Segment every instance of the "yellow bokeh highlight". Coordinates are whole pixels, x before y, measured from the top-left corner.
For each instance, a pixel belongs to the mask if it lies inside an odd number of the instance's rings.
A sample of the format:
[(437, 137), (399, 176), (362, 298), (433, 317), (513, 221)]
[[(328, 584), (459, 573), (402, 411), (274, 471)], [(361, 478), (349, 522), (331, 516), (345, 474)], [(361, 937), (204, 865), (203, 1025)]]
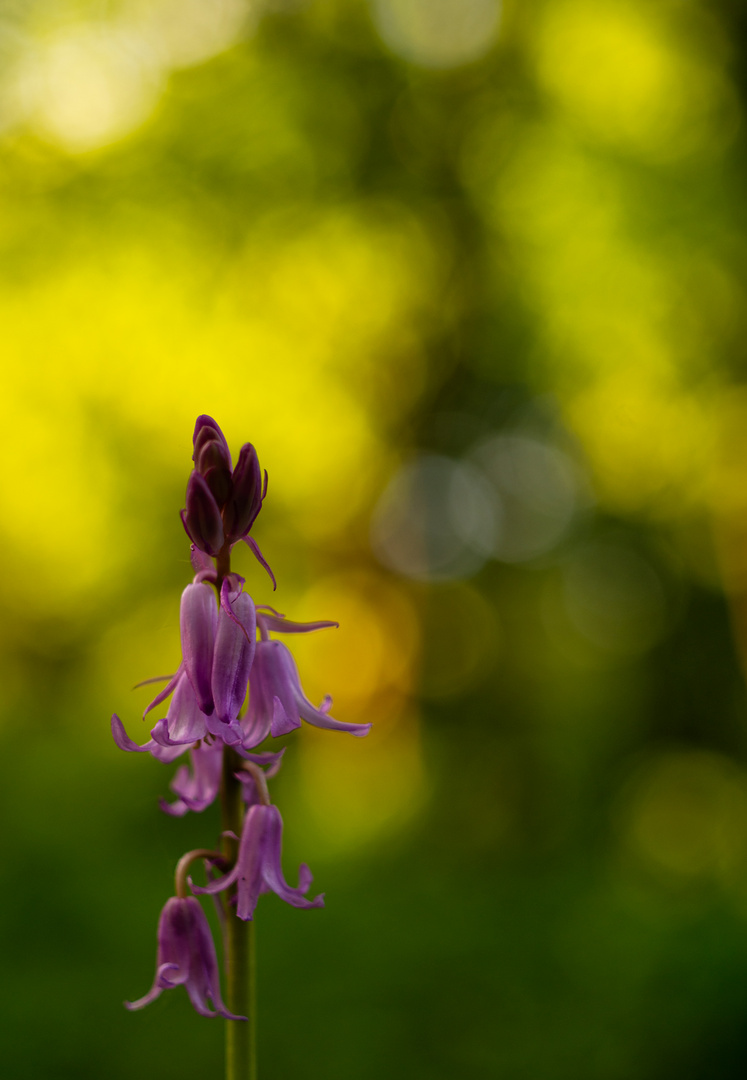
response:
[(733, 136), (739, 123), (738, 97), (716, 64), (709, 63), (707, 55), (690, 53), (675, 40), (660, 13), (653, 12), (651, 6), (616, 0), (599, 5), (587, 0), (555, 0), (546, 6), (537, 43), (537, 66), (541, 81), (573, 119), (584, 125), (595, 138), (622, 146), (655, 159), (676, 158), (696, 152), (717, 150)]
[(565, 419), (580, 440), (591, 466), (596, 493), (603, 503), (618, 511), (679, 518), (703, 510), (708, 503), (717, 425), (714, 409), (717, 381), (711, 354), (720, 335), (733, 329), (741, 291), (726, 271), (697, 251), (649, 244), (636, 219), (641, 210), (627, 199), (624, 177), (614, 164), (587, 151), (561, 126), (539, 125), (527, 131), (506, 169), (491, 178), (485, 152), (475, 152), (465, 166), (472, 169), (471, 182), (496, 219), (507, 224), (528, 302), (536, 313), (542, 348), (535, 375), (539, 383), (552, 386), (559, 397)]
[(179, 590), (148, 600), (108, 627), (97, 643), (92, 658), (93, 668), (91, 682), (96, 688), (97, 700), (106, 701), (110, 710), (118, 713), (135, 741), (146, 741), (154, 721), (165, 714), (166, 705), (163, 711), (148, 717), (144, 725), (139, 721), (145, 707), (166, 683), (133, 688), (147, 679), (174, 674), (181, 660), (179, 629)]
[(293, 644), (308, 695), (317, 702), (331, 691), (335, 702), (333, 713), (343, 719), (361, 723), (374, 722), (380, 728), (392, 726), (399, 718), (404, 703), (415, 690), (420, 643), (417, 613), (405, 591), (380, 575), (365, 571), (351, 571), (321, 578), (304, 594), (292, 615), (300, 620), (331, 619), (340, 622), (339, 628), (295, 638)]
[[(139, 542), (119, 519), (125, 481), (119, 460), (113, 465), (107, 440), (112, 422), (151, 457), (153, 473), (185, 480), (190, 462), (190, 437), (196, 414), (214, 413), (234, 447), (251, 438), (271, 476), (271, 497), (308, 537), (329, 538), (364, 504), (385, 460), (374, 414), (381, 408), (389, 418), (422, 388), (422, 362), (407, 328), (422, 304), (434, 261), (422, 236), (405, 214), (387, 223), (342, 209), (287, 232), (257, 228), (237, 256), (220, 260), (194, 236), (153, 224), (153, 238), (135, 243), (111, 236), (105, 256), (89, 251), (0, 295), (0, 319), (3, 325), (2, 376), (6, 440), (21, 449), (19, 467), (4, 472), (0, 509), (9, 555), (33, 566), (47, 610), (67, 609), (71, 601), (131, 565)], [(4, 581), (7, 603), (34, 603), (17, 580)], [(390, 395), (394, 363), (406, 374), (409, 394)], [(49, 528), (29, 530), (29, 507), (43, 508)]]
[(304, 728), (298, 745), (302, 755), (302, 796), (321, 843), (335, 853), (371, 841), (391, 828), (399, 829), (422, 806), (427, 794), (427, 778), (423, 761), (419, 723), (413, 700), (417, 682), (420, 643), (418, 615), (406, 592), (382, 575), (360, 570), (323, 577), (301, 598), (292, 615), (301, 619), (328, 618), (339, 620), (340, 628), (294, 638), (292, 643), (305, 692), (317, 704), (328, 691), (334, 695), (333, 715), (342, 721), (374, 724), (370, 734), (363, 739)]
[(708, 484), (713, 447), (713, 430), (707, 402), (674, 386), (652, 380), (644, 370), (629, 367), (601, 378), (569, 403), (568, 418), (572, 428), (582, 440), (594, 469), (597, 490), (604, 503), (622, 512), (646, 511), (656, 517), (669, 518), (687, 514), (702, 507), (708, 495)]
[(639, 766), (620, 794), (617, 815), (619, 828), (629, 851), (652, 871), (685, 881), (713, 878), (727, 883), (743, 881), (747, 867), (747, 776), (742, 768), (726, 757), (710, 751), (673, 750), (649, 758)]
[(301, 794), (309, 827), (315, 833), (318, 844), (332, 856), (354, 851), (392, 832), (399, 835), (426, 802), (429, 788), (423, 762), (418, 720), (412, 713), (400, 715), (395, 728), (374, 730), (364, 740), (306, 728), (297, 744), (301, 754)]

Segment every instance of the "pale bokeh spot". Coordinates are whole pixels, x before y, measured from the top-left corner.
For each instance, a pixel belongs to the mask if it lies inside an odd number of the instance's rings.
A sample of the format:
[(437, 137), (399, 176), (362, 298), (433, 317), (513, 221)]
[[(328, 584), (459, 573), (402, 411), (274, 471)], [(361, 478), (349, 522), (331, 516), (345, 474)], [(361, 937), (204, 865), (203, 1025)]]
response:
[(547, 6), (538, 37), (537, 58), (539, 77), (573, 118), (586, 126), (596, 138), (620, 144), (654, 158), (666, 159), (720, 148), (734, 137), (740, 121), (739, 99), (717, 64), (709, 64), (707, 56), (690, 56), (677, 44), (662, 21), (642, 6), (620, 0), (599, 5), (587, 0), (555, 0)]
[(448, 68), (472, 62), (483, 56), (493, 44), (498, 32), (501, 9), (500, 0), (372, 0), (375, 22), (385, 43), (396, 53), (406, 59), (425, 67)]
[(303, 801), (306, 829), (314, 834), (317, 844), (332, 856), (360, 850), (362, 845), (372, 842), (390, 833), (399, 836), (425, 803), (429, 788), (423, 762), (419, 726), (416, 716), (407, 713), (399, 717), (396, 726), (388, 731), (373, 731), (364, 739), (311, 729), (305, 727), (296, 745), (302, 756), (300, 797)]
[(713, 751), (681, 749), (660, 753), (644, 760), (620, 792), (616, 812), (618, 827), (628, 851), (651, 871), (685, 881), (714, 877), (726, 882), (743, 879), (747, 870), (747, 776), (740, 765)]
[(82, 24), (53, 33), (33, 44), (17, 68), (14, 85), (7, 91), (11, 99), (16, 98), (37, 132), (75, 154), (113, 143), (137, 128), (150, 114), (161, 93), (163, 79), (158, 56), (146, 40), (114, 26)]

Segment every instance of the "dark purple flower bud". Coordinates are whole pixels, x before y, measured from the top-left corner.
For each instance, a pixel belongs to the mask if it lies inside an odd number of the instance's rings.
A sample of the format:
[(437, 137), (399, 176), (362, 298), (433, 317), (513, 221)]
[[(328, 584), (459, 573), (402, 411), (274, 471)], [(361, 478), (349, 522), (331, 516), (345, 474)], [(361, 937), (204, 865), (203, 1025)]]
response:
[(220, 510), (207, 482), (198, 472), (192, 471), (188, 482), (186, 494), (186, 509), (181, 512), (182, 523), (188, 536), (199, 549), (211, 556), (217, 555), (224, 543), (223, 525)]
[[(172, 897), (166, 903), (159, 919), (156, 973), (152, 989), (142, 998), (125, 1004), (129, 1010), (139, 1010), (154, 1001), (164, 990), (184, 985), (193, 1006), (200, 1015), (211, 1017), (218, 1015), (230, 1020), (243, 1020), (247, 1018), (230, 1013), (222, 1001), (215, 947), (207, 920), (199, 902), (192, 897)], [(208, 998), (212, 1002), (215, 1012), (208, 1007)]]
[(325, 906), (323, 894), (309, 900), (305, 895), (314, 879), (306, 863), (299, 866), (299, 887), (293, 888), (286, 883), (281, 866), (282, 818), (274, 805), (255, 804), (250, 806), (245, 817), (236, 865), (229, 873), (203, 888), (190, 884), (195, 893), (215, 894), (237, 883), (237, 901), (236, 914), (243, 920), (251, 920), (261, 891), (271, 890), (286, 902), (297, 908), (317, 908)]
[(226, 724), (232, 724), (237, 718), (245, 697), (256, 644), (256, 619), (253, 601), (248, 594), (241, 592), (237, 595), (230, 590), (230, 582), (225, 580), (221, 590), (221, 606), (219, 611), (212, 670), (212, 692), (217, 717)]
[(206, 584), (190, 584), (183, 591), (180, 608), (180, 623), (183, 664), (201, 711), (209, 716), (214, 709), (211, 687), (211, 682), (214, 646), (217, 626), (217, 612), (213, 590)]
[(228, 469), (231, 470), (232, 466), (230, 453), (227, 442), (219, 426), (213, 418), (203, 413), (197, 418), (193, 435), (193, 461), (198, 469), (197, 461), (202, 450), (206, 443), (210, 441), (216, 441), (223, 447)]
[(218, 504), (222, 509), (232, 491), (231, 459), (227, 447), (216, 439), (210, 439), (203, 442), (200, 450), (196, 457), (195, 468), (205, 479)]
[(233, 473), (232, 482), (233, 489), (224, 509), (224, 526), (226, 535), (231, 542), (238, 540), (249, 531), (261, 508), (266, 492), (266, 472), (264, 484), (256, 452), (252, 444), (247, 443), (241, 449), (238, 461)]

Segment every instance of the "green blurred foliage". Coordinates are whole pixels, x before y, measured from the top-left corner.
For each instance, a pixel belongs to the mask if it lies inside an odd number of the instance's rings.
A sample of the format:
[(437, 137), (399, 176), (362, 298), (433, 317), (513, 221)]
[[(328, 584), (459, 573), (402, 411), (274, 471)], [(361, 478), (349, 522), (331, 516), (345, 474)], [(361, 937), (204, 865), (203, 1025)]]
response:
[[(340, 633), (298, 643), (299, 666), (312, 698), (332, 690), (340, 718), (376, 723), (367, 741), (302, 732), (272, 790), (286, 820), (286, 866), (309, 861), (328, 908), (302, 914), (267, 896), (258, 907), (261, 1077), (558, 1080), (724, 1080), (742, 1075), (747, 1061), (747, 713), (741, 668), (747, 591), (747, 403), (743, 386), (745, 16), (737, 4), (566, 0), (498, 5), (490, 0), (268, 0), (264, 3), (127, 0), (111, 5), (17, 1), (0, 13), (0, 308), (6, 465), (0, 492), (6, 571), (0, 589), (3, 876), (3, 1075), (14, 1079), (220, 1076), (223, 1026), (196, 1017), (179, 991), (132, 1015), (120, 1005), (151, 985), (157, 918), (183, 850), (215, 843), (216, 813), (170, 820), (156, 809), (173, 770), (116, 751), (106, 721), (115, 708), (134, 734), (147, 692), (128, 687), (175, 664), (178, 597), (191, 572), (179, 519), (195, 414), (214, 413), (234, 447), (251, 438), (271, 481), (257, 536), (279, 579), (277, 606), (295, 617), (340, 618)], [(237, 561), (259, 603), (271, 600), (270, 588), (246, 555)]]

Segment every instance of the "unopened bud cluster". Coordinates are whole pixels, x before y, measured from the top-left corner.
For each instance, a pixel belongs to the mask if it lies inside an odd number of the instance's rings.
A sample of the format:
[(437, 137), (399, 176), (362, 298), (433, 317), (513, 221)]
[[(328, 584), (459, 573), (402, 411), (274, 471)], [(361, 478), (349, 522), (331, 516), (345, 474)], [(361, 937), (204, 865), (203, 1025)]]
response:
[(193, 459), (195, 466), (187, 485), (186, 506), (181, 515), (187, 535), (199, 550), (210, 556), (217, 556), (225, 546), (246, 538), (262, 506), (267, 487), (267, 472), (262, 476), (256, 452), (249, 442), (241, 448), (235, 469), (227, 443), (220, 429), (209, 416), (200, 416), (195, 427)]

